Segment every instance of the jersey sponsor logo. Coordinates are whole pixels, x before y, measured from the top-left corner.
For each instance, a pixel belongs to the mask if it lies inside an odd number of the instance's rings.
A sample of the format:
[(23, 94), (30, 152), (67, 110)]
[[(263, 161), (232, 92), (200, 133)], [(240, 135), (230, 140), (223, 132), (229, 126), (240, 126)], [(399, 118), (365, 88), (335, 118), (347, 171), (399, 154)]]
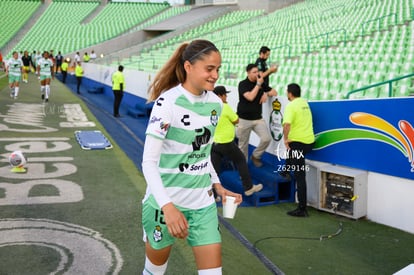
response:
[(190, 171), (198, 171), (203, 169), (207, 167), (208, 166), (208, 162), (203, 162), (205, 163), (197, 164), (192, 164), (191, 166), (187, 163), (181, 163), (179, 164), (179, 168), (180, 172), (183, 172), (187, 170), (188, 169)]
[(181, 122), (182, 122), (184, 126), (189, 126), (191, 124), (190, 121), (190, 116), (188, 114), (184, 114), (181, 120)]
[(205, 163), (197, 164), (199, 165), (194, 164), (190, 166), (189, 170), (192, 171), (198, 171), (203, 169), (207, 167), (208, 166), (208, 162), (203, 162)]
[(205, 158), (206, 156), (206, 154), (204, 153), (192, 153), (188, 158), (190, 159), (195, 158), (199, 159), (200, 158)]
[(152, 117), (151, 118), (149, 121), (150, 124), (160, 121), (161, 121), (161, 118), (158, 118), (154, 116)]
[(184, 172), (187, 168), (188, 169), (189, 166), (188, 163), (181, 163), (180, 162), (179, 167), (180, 172)]
[(168, 131), (170, 124), (162, 121), (162, 119), (154, 116), (149, 120), (149, 124), (159, 123), (159, 129), (162, 131), (157, 131), (159, 134), (164, 135)]
[(160, 124), (160, 129), (164, 131), (165, 133), (167, 131), (170, 125), (168, 124), (170, 123), (162, 122)]
[(165, 99), (162, 97), (160, 97), (160, 98), (156, 100), (156, 105), (158, 106), (162, 106), (162, 103)]
[[(208, 143), (211, 137), (211, 133), (209, 129), (205, 127), (201, 128), (195, 130), (197, 135), (196, 135), (194, 140), (192, 143), (193, 151), (197, 151), (200, 150), (201, 146)], [(200, 133), (202, 134), (199, 134)]]

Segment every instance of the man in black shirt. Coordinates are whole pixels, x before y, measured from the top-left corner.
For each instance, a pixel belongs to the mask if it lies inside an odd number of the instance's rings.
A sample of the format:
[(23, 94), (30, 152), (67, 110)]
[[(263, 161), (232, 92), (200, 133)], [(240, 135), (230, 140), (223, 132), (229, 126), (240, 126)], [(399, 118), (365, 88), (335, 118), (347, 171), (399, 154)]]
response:
[(268, 86), (264, 85), (264, 80), (260, 77), (257, 65), (253, 64), (250, 64), (246, 66), (247, 78), (239, 83), (238, 89), (239, 95), (239, 102), (237, 108), (237, 113), (239, 117), (239, 124), (237, 128), (237, 134), (239, 147), (248, 160), (248, 148), (250, 136), (252, 130), (259, 136), (260, 141), (256, 149), (252, 152), (251, 159), (254, 165), (258, 167), (262, 166), (261, 158), (266, 149), (271, 141), (271, 137), (265, 121), (262, 116), (262, 104), (267, 101), (267, 97), (272, 96), (277, 96), (277, 91)]
[(56, 64), (55, 70), (55, 74), (57, 74), (60, 69), (61, 72), (61, 68), (63, 61), (63, 57), (60, 51), (59, 51), (55, 58)]

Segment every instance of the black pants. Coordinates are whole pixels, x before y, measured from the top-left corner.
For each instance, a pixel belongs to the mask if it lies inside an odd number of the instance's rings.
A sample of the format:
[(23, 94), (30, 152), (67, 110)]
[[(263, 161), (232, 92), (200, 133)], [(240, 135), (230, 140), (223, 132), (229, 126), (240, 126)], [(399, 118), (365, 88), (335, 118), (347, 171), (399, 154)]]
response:
[(77, 81), (77, 92), (79, 95), (80, 91), (80, 86), (82, 81), (82, 77), (76, 77)]
[(66, 81), (67, 75), (67, 71), (62, 71), (62, 82), (65, 83)]
[(297, 189), (297, 195), (299, 203), (299, 209), (305, 209), (307, 205), (307, 197), (306, 176), (305, 155), (311, 151), (314, 144), (306, 144), (299, 142), (292, 142), (288, 144), (290, 148), (288, 156), (286, 160), (286, 171), (294, 171), (294, 177), (296, 181)]
[(123, 91), (117, 90), (113, 90), (114, 98), (113, 115), (115, 116), (119, 115), (119, 110), (120, 106), (123, 96)]
[(221, 144), (219, 143), (214, 143), (212, 147), (211, 158), (213, 166), (218, 176), (220, 172), (221, 160), (226, 157), (233, 162), (237, 169), (240, 175), (242, 181), (243, 187), (245, 191), (251, 189), (253, 187), (249, 171), (245, 157), (235, 142)]

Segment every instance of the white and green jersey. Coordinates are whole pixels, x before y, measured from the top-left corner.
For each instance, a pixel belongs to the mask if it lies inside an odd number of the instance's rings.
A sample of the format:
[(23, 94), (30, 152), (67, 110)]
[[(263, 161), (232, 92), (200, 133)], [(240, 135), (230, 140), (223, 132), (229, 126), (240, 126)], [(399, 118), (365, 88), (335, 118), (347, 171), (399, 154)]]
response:
[(51, 76), (51, 68), (53, 68), (53, 64), (52, 60), (43, 58), (42, 58), (38, 61), (37, 65), (40, 66), (40, 75), (45, 76)]
[(21, 59), (17, 59), (11, 58), (7, 63), (8, 68), (8, 72), (10, 76), (21, 76), (21, 70), (23, 66), (23, 61), (22, 63)]
[[(153, 207), (161, 207), (170, 199), (176, 206), (188, 209), (199, 209), (210, 205), (215, 202), (211, 191), (213, 182), (219, 182), (210, 160), (210, 153), (216, 126), (222, 110), (222, 102), (213, 92), (205, 92), (198, 97), (192, 94), (179, 85), (161, 94), (155, 102), (148, 124), (146, 135), (162, 141), (159, 159), (157, 166), (158, 173), (153, 169), (143, 169), (148, 186), (144, 200), (149, 199)], [(160, 180), (165, 190), (160, 191), (157, 185)]]

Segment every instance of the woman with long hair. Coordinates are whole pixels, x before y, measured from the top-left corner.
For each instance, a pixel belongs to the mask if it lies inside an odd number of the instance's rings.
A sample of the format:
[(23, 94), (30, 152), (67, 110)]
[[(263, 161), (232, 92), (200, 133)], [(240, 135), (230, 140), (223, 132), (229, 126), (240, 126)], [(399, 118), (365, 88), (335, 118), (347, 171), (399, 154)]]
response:
[(213, 190), (226, 201), (226, 196), (236, 197), (236, 203), (240, 204), (242, 200), (241, 195), (227, 190), (222, 186), (210, 160), (210, 155), (214, 132), (222, 107), (222, 102), (212, 91), (219, 76), (221, 57), (219, 51), (212, 42), (205, 40), (197, 40), (181, 45), (158, 73), (149, 88), (149, 101), (154, 101), (154, 105), (147, 128), (142, 167), (147, 184), (147, 191), (143, 201), (142, 221), (146, 246), (146, 258), (143, 274), (164, 274), (166, 270), (171, 248), (176, 238), (185, 239), (192, 248), (199, 274), (222, 274), (221, 245), (221, 237), (219, 232), (217, 211)]

